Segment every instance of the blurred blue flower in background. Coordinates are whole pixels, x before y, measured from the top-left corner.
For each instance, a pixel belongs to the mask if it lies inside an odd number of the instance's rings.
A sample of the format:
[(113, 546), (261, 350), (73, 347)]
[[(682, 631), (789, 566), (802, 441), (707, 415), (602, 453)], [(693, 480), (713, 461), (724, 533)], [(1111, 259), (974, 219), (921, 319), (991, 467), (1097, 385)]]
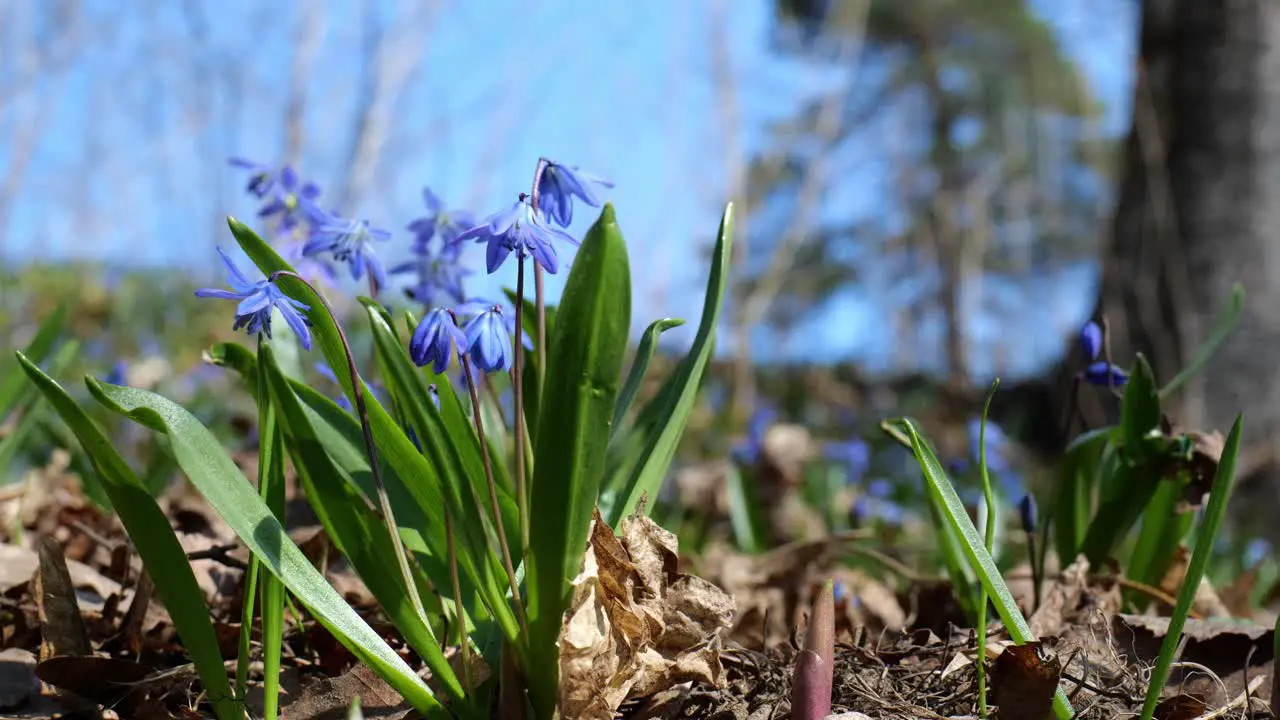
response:
[(748, 423), (746, 438), (731, 449), (730, 456), (741, 465), (748, 466), (753, 466), (759, 461), (766, 433), (775, 422), (778, 414), (772, 407), (767, 406), (756, 409)]
[(228, 162), (233, 166), (250, 171), (250, 178), (245, 191), (263, 200), (272, 192), (276, 179), (276, 171), (273, 167), (243, 158), (237, 157), (231, 157)]
[(1257, 568), (1265, 559), (1271, 555), (1272, 548), (1270, 543), (1266, 540), (1261, 538), (1255, 538), (1247, 543), (1244, 550), (1242, 560), (1243, 565), (1246, 570), (1251, 570)]
[(390, 233), (386, 230), (374, 228), (365, 220), (350, 220), (325, 213), (317, 217), (311, 240), (302, 249), (304, 255), (313, 256), (327, 251), (337, 262), (347, 264), (352, 278), (359, 281), (367, 268), (374, 283), (374, 292), (386, 285), (386, 273), (372, 246), (373, 240), (384, 241), (390, 239)]
[[(329, 365), (322, 361), (317, 361), (314, 365), (314, 369), (331, 382), (340, 386), (338, 379)], [(366, 386), (375, 399), (381, 403), (385, 403), (385, 389), (375, 381), (366, 381)], [(340, 388), (334, 399), (337, 404), (348, 412), (353, 412), (353, 406)]]
[(566, 228), (571, 224), (573, 211), (572, 200), (576, 196), (589, 206), (600, 208), (602, 201), (599, 193), (606, 189), (615, 187), (613, 183), (585, 172), (575, 167), (569, 167), (547, 160), (538, 182), (538, 209), (550, 220)]
[(287, 165), (282, 168), (278, 177), (271, 187), (266, 203), (259, 211), (259, 217), (264, 219), (277, 218), (282, 230), (288, 231), (307, 221), (313, 221), (322, 214), (316, 203), (321, 191), (317, 185), (310, 182), (302, 183), (293, 169)]
[(427, 243), (438, 236), (444, 245), (451, 245), (462, 232), (476, 225), (473, 214), (463, 210), (445, 210), (444, 202), (429, 188), (424, 188), (423, 193), (424, 203), (428, 211), (427, 215), (414, 221), (406, 228), (414, 234), (412, 251), (419, 254), (425, 253)]
[(233, 331), (244, 327), (251, 336), (260, 332), (271, 338), (271, 315), (273, 309), (278, 309), (305, 349), (311, 350), (311, 339), (308, 320), (300, 313), (309, 311), (310, 306), (284, 295), (274, 283), (266, 279), (253, 283), (246, 278), (220, 247), (216, 249), (221, 256), (228, 272), (228, 283), (233, 290), (212, 288), (200, 289), (195, 292), (196, 296), (204, 298), (239, 299)]
[(853, 438), (847, 441), (827, 443), (824, 455), (831, 461), (844, 469), (846, 482), (853, 483), (859, 482), (869, 469), (871, 460), (871, 451), (869, 445), (859, 438)]

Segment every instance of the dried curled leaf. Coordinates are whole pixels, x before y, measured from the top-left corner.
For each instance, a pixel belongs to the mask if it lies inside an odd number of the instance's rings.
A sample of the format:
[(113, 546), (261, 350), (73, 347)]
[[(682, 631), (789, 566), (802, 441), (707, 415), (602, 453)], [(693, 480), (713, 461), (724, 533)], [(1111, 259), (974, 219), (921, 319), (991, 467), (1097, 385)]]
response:
[(619, 539), (597, 513), (592, 528), (582, 573), (573, 582), (573, 598), (559, 639), (561, 680), (559, 707), (561, 717), (608, 720), (627, 698), (649, 696), (683, 682), (694, 681), (719, 687), (723, 674), (718, 651), (720, 635), (729, 629), (735, 610), (733, 599), (711, 583), (678, 572), (677, 538), (643, 515), (624, 519)]

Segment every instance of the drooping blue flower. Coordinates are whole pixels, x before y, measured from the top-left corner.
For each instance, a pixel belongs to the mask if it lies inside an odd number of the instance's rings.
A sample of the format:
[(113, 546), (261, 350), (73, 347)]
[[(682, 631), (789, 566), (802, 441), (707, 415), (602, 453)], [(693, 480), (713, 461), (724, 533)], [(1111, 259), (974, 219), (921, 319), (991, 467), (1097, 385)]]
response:
[(1083, 378), (1092, 385), (1106, 387), (1121, 387), (1127, 384), (1129, 377), (1127, 372), (1114, 364), (1110, 364), (1104, 361), (1097, 361), (1089, 365), (1083, 373)]
[(463, 231), (476, 225), (473, 214), (464, 210), (446, 210), (443, 201), (429, 188), (424, 188), (423, 193), (424, 203), (428, 211), (427, 215), (412, 222), (406, 229), (414, 233), (413, 251), (420, 254), (426, 251), (427, 244), (437, 235), (445, 246), (450, 246)]
[[(475, 366), (486, 373), (511, 369), (514, 363), (514, 354), (511, 339), (515, 332), (514, 317), (502, 305), (485, 303), (482, 310), (478, 302), (472, 302), (458, 308), (457, 313), (471, 315), (464, 328), (466, 352)], [(525, 347), (531, 346), (528, 337), (521, 332)]]
[(589, 206), (600, 207), (602, 201), (600, 195), (603, 190), (614, 187), (613, 183), (582, 171), (578, 168), (565, 166), (558, 163), (547, 161), (538, 183), (539, 195), (538, 199), (539, 209), (547, 218), (566, 228), (571, 224), (573, 211), (572, 200), (576, 196)]
[(386, 272), (372, 245), (373, 240), (384, 241), (390, 239), (390, 232), (371, 227), (367, 220), (351, 220), (324, 213), (317, 217), (311, 240), (303, 247), (303, 254), (311, 256), (327, 251), (334, 260), (347, 265), (354, 280), (359, 280), (367, 267), (377, 289), (386, 286)]
[(454, 242), (472, 241), (487, 244), (486, 258), (488, 273), (493, 274), (514, 250), (519, 258), (532, 257), (547, 273), (556, 274), (559, 260), (552, 240), (559, 239), (576, 246), (579, 242), (565, 232), (546, 223), (539, 212), (535, 212), (525, 195), (521, 195), (519, 199), (510, 209), (494, 213), (483, 222), (459, 234)]
[(267, 195), (271, 193), (276, 181), (276, 168), (240, 157), (230, 157), (229, 162), (232, 166), (245, 169), (250, 171), (250, 179), (244, 190), (260, 199), (265, 199)]
[(434, 372), (438, 374), (445, 371), (452, 359), (454, 345), (461, 349), (468, 347), (468, 337), (456, 324), (449, 311), (443, 308), (435, 308), (426, 314), (418, 324), (411, 338), (410, 349), (411, 358), (419, 367), (431, 364)]
[(1081, 329), (1080, 339), (1082, 347), (1090, 360), (1096, 359), (1101, 351), (1103, 342), (1103, 335), (1101, 327), (1097, 322), (1090, 321)]
[(292, 167), (285, 165), (280, 171), (279, 175), (271, 186), (267, 202), (259, 211), (259, 216), (265, 219), (274, 217), (278, 218), (282, 230), (290, 231), (304, 221), (313, 222), (323, 214), (316, 202), (321, 192), (316, 184), (310, 182), (302, 183)]
[(825, 449), (826, 457), (844, 468), (846, 482), (851, 483), (859, 481), (870, 467), (870, 448), (865, 442), (858, 438), (853, 438), (847, 441), (829, 443)]
[(731, 457), (741, 464), (747, 466), (753, 466), (757, 464), (762, 453), (765, 437), (768, 431), (776, 421), (778, 415), (775, 409), (769, 406), (764, 406), (755, 411), (748, 423), (746, 438), (731, 450)]
[(311, 338), (308, 319), (301, 313), (309, 311), (309, 306), (285, 295), (272, 281), (264, 279), (255, 283), (248, 280), (239, 270), (228, 255), (219, 247), (218, 251), (228, 271), (228, 283), (233, 290), (210, 288), (196, 290), (196, 296), (203, 297), (239, 300), (233, 331), (244, 327), (251, 336), (260, 332), (270, 339), (272, 310), (278, 310), (306, 350), (311, 350)]

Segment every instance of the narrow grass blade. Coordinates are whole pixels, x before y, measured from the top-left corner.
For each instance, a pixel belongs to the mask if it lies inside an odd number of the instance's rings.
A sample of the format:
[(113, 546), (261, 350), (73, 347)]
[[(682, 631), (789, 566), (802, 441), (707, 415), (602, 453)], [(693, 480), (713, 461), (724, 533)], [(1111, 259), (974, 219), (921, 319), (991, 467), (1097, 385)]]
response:
[[(984, 500), (986, 504), (985, 525), (983, 532), (983, 547), (988, 554), (992, 553), (996, 530), (997, 511), (988, 470), (985, 439), (991, 402), (999, 385), (999, 379), (996, 379), (987, 395), (980, 421), (979, 446), (979, 468)], [(979, 590), (977, 603), (975, 609), (978, 652), (976, 667), (978, 691), (979, 716), (985, 720), (988, 713), (986, 690), (986, 659), (985, 652), (987, 632), (987, 613), (988, 595), (984, 584)]]
[[(1015, 643), (1024, 644), (1035, 639), (989, 553), (985, 549), (982, 538), (972, 522), (938, 459), (925, 443), (910, 420), (903, 419), (899, 422), (911, 439), (913, 451), (924, 475), (929, 495), (934, 498), (944, 515), (944, 521), (960, 535), (964, 550), (983, 587), (989, 595), (998, 614)], [(1059, 688), (1055, 695), (1053, 710), (1058, 720), (1070, 720), (1074, 714), (1064, 692)]]
[(734, 466), (726, 469), (726, 478), (731, 526), (736, 544), (745, 553), (756, 554), (766, 551), (768, 544), (768, 537), (766, 524), (761, 512), (762, 506), (752, 484), (745, 479), (743, 473)]
[(630, 271), (626, 245), (616, 221), (614, 206), (606, 203), (597, 221), (586, 234), (566, 282), (560, 304), (561, 320), (548, 340), (548, 371), (535, 452), (535, 465), (530, 488), (527, 570), (529, 634), (529, 665), (524, 668), (536, 717), (550, 717), (555, 707), (559, 667), (557, 643), (572, 579), (580, 569), (605, 467), (612, 421), (630, 329), (631, 311)]
[[(68, 311), (67, 302), (58, 306), (52, 314), (42, 322), (22, 354), (28, 361), (38, 366), (48, 357), (63, 329)], [(0, 369), (0, 420), (4, 419), (20, 401), (25, 389), (29, 388), (22, 367), (18, 365), (10, 365), (7, 357)]]
[[(273, 406), (279, 409), (281, 425), (289, 438), (288, 447), (306, 496), (336, 548), (349, 562), (408, 643), (425, 661), (451, 701), (461, 703), (464, 699), (462, 689), (429, 626), (419, 617), (408, 596), (388, 533), (374, 510), (355, 488), (343, 480), (343, 471), (334, 465), (292, 387), (280, 369), (272, 367), (272, 352), (265, 344), (261, 352), (264, 382)], [(440, 612), (438, 600), (432, 610)]]
[[(638, 441), (642, 449), (624, 484), (617, 490), (617, 498), (607, 510), (606, 520), (616, 529), (621, 520), (635, 511), (642, 498), (654, 499), (669, 468), (693, 408), (697, 393), (713, 352), (715, 331), (723, 304), (732, 247), (734, 212), (731, 202), (725, 208), (720, 225), (708, 280), (701, 321), (692, 347), (670, 382), (659, 396), (661, 404), (656, 406), (659, 419), (647, 428), (647, 435)], [(646, 511), (653, 506), (651, 501), (646, 507)]]
[[(446, 497), (438, 469), (425, 458), (408, 437), (403, 428), (376, 399), (363, 381), (365, 402), (376, 446), (391, 468), (404, 480), (403, 486), (425, 517), (425, 522), (418, 529), (434, 557), (447, 557), (443, 513)], [(291, 276), (278, 277), (277, 285), (286, 294), (312, 306), (307, 318), (312, 322), (313, 340), (331, 368), (346, 368), (347, 360), (336, 321), (301, 282)], [(513, 614), (508, 607), (504, 612), (506, 580), (499, 564), (465, 553), (459, 553), (460, 569), (485, 597), (488, 605), (508, 637), (517, 637), (518, 628)], [(232, 217), (227, 221), (240, 246), (265, 275), (293, 269), (252, 230)], [(348, 399), (355, 404), (355, 387), (347, 372), (336, 372), (336, 378)], [(463, 527), (464, 532), (476, 532), (475, 528)]]
[(252, 633), (256, 604), (258, 581), (261, 569), (261, 565), (256, 555), (251, 554), (244, 581), (244, 598), (241, 615), (241, 626), (238, 640), (235, 691), (236, 697), (243, 700), (246, 695), (249, 671), (252, 659)]
[(264, 569), (274, 574), (326, 629), (360, 660), (370, 666), (419, 711), (432, 716), (443, 716), (443, 707), (414, 672), (325, 580), (303, 555), (208, 429), (181, 407), (160, 396), (137, 389), (105, 385), (89, 379), (89, 391), (105, 407), (168, 436), (179, 466), (210, 504), (262, 562)]
[(1237, 283), (1232, 287), (1230, 304), (1225, 312), (1217, 320), (1209, 338), (1198, 350), (1187, 366), (1163, 387), (1159, 392), (1160, 399), (1164, 399), (1175, 393), (1193, 377), (1198, 374), (1223, 344), (1234, 329), (1242, 313), (1245, 297), (1245, 291), (1242, 283)]
[(19, 352), (17, 358), (21, 367), (75, 435), (87, 454), (126, 531), (137, 550), (194, 664), (218, 719), (229, 720), (243, 717), (243, 711), (233, 697), (208, 609), (186, 556), (163, 511), (98, 427), (64, 389)]
[[(270, 572), (259, 577), (261, 597), (261, 616), (264, 676), (264, 715), (267, 720), (275, 720), (279, 712), (279, 685), (284, 627), (285, 592), (282, 582)], [(264, 398), (259, 398), (259, 443), (258, 476), (259, 496), (281, 525), (285, 525), (285, 489), (283, 437), (277, 423), (277, 414), (272, 404)], [(259, 362), (258, 387), (264, 386), (264, 364)], [(260, 353), (265, 351), (266, 345), (261, 343)]]
[(630, 370), (616, 404), (612, 426), (614, 433), (620, 427), (634, 400), (646, 375), (648, 368), (657, 348), (657, 342), (660, 335), (670, 329), (681, 326), (686, 322), (682, 319), (666, 318), (655, 321), (648, 326), (643, 334)]
[(1150, 720), (1169, 676), (1174, 654), (1181, 640), (1183, 628), (1213, 552), (1214, 541), (1226, 512), (1234, 478), (1239, 448), (1243, 417), (1238, 415), (1229, 434), (1211, 487), (1209, 499), (1184, 579), (1161, 646), (1161, 650), (1151, 674), (1141, 719)]

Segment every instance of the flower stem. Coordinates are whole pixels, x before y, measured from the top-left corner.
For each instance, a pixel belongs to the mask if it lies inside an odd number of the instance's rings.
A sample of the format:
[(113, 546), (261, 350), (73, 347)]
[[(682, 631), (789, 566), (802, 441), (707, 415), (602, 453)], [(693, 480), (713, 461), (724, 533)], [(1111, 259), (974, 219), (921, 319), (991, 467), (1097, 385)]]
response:
[(479, 395), (469, 361), (460, 347), (458, 355), (466, 377), (468, 390), (472, 404), (474, 423), (478, 437), (493, 515), (494, 522), (504, 565), (512, 593), (514, 606), (523, 632), (528, 633), (528, 622), (519, 590), (510, 550), (501, 516), (488, 445), (484, 429)]
[(397, 558), (400, 571), (412, 604), (421, 621), (425, 624), (429, 623), (409, 562), (408, 556), (402, 542), (389, 498), (381, 474), (364, 394), (364, 384), (359, 374), (350, 344), (343, 328), (338, 322), (332, 307), (324, 296), (304, 278), (292, 271), (277, 271), (269, 277), (273, 281), (280, 276), (288, 276), (303, 284), (320, 302), (332, 318), (344, 351), (349, 375), (352, 383), (352, 394), (361, 426), (365, 448), (380, 507), (380, 512), (386, 523)]
[(465, 694), (470, 695), (474, 688), (471, 669), (469, 639), (467, 628), (466, 614), (462, 601), (456, 552), (452, 527), (451, 515), (446, 505), (444, 512), (444, 520), (446, 535), (446, 541), (449, 569), (458, 628), (458, 633), (463, 671), (463, 689)]
[[(540, 393), (544, 392), (546, 372), (546, 322), (544, 284), (544, 274), (542, 266), (535, 262), (534, 266), (536, 303), (537, 311), (537, 338), (536, 355), (538, 364), (537, 369), (539, 378), (538, 389)], [(545, 169), (550, 163), (545, 157), (540, 157), (536, 167), (530, 194), (530, 205), (534, 213), (538, 213), (540, 194), (540, 181)]]
[(522, 341), (523, 335), (523, 320), (525, 257), (521, 254), (518, 260), (518, 273), (516, 286), (515, 313), (514, 363), (511, 375), (514, 398), (514, 416), (513, 420), (515, 449), (515, 488), (521, 535), (521, 554), (522, 558), (529, 545), (529, 523), (524, 444), (527, 427), (525, 419), (523, 389), (523, 370), (524, 348)]

